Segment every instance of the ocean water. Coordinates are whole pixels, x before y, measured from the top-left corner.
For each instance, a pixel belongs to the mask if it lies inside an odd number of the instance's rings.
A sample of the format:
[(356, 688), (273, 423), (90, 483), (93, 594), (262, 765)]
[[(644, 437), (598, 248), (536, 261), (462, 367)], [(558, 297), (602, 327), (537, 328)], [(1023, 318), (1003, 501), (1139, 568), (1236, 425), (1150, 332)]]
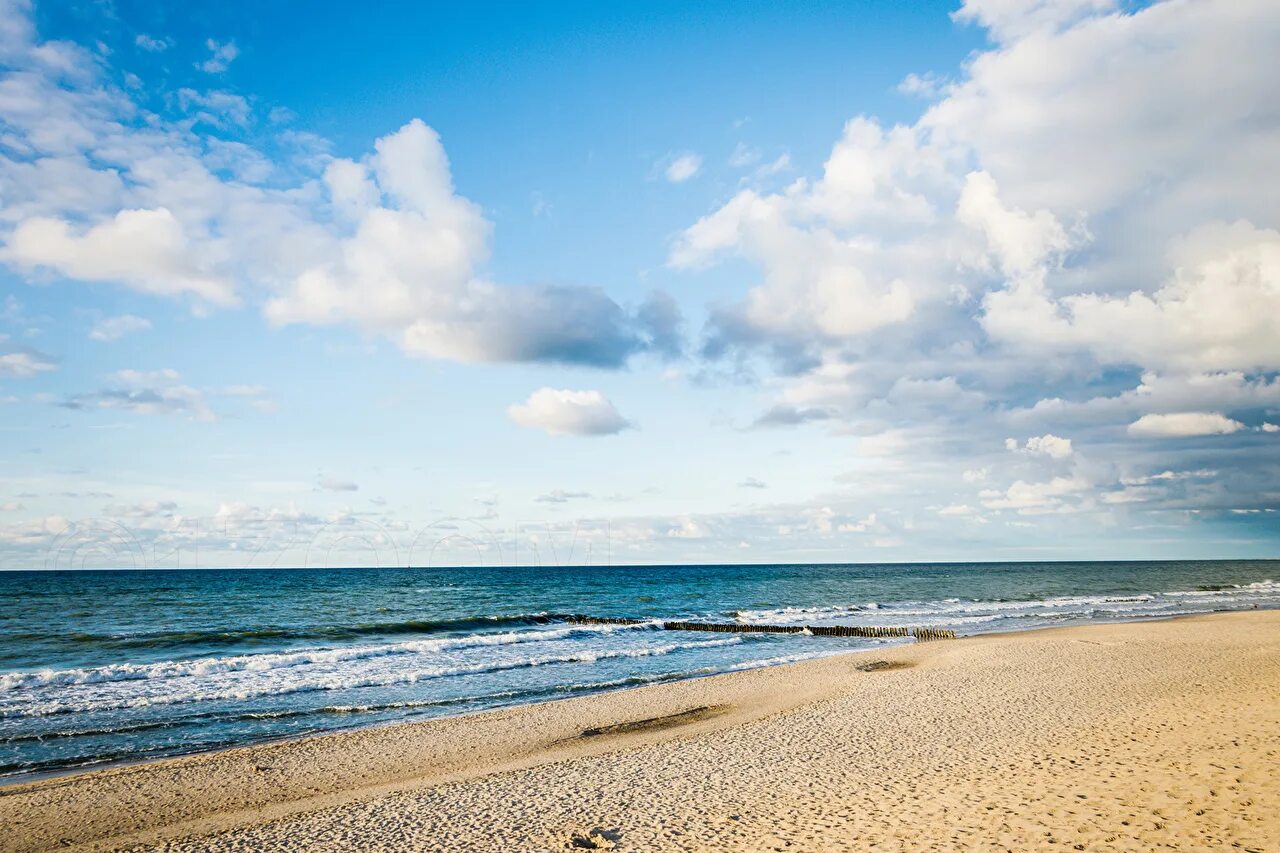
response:
[(967, 634), (1099, 621), (1148, 619), (1225, 610), (1280, 607), (1280, 561), (1279, 561), (515, 568), (0, 572), (0, 777), (7, 780), (91, 765), (200, 751), (279, 737), (488, 709), (910, 642), (797, 635), (725, 634), (665, 631), (650, 623), (627, 627), (569, 625), (554, 614), (785, 624), (948, 627)]

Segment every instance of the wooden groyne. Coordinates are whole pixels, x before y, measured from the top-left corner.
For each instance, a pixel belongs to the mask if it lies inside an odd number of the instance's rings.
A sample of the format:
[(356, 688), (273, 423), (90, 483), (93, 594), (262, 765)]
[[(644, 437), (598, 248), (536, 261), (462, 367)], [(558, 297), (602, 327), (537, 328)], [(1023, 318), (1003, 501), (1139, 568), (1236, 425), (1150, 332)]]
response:
[[(677, 621), (663, 621), (660, 626), (666, 630), (730, 633), (762, 633), (795, 634), (807, 633), (814, 636), (880, 638), (912, 637), (918, 641), (929, 641), (956, 638), (956, 633), (949, 629), (923, 627), (911, 628), (905, 627), (845, 626), (841, 625), (825, 626), (774, 625)], [(564, 615), (562, 620), (575, 624), (608, 625), (634, 625), (643, 624), (652, 620), (628, 618), (598, 617), (578, 614)]]

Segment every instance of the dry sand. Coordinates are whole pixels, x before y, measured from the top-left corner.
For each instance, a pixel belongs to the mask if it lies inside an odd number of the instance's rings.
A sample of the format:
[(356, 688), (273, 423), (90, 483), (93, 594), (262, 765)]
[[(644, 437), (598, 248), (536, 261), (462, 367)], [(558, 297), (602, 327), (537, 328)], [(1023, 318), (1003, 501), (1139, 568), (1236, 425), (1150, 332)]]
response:
[(0, 846), (18, 851), (73, 845), (97, 849), (155, 845), (174, 850), (547, 850), (596, 845), (624, 850), (1153, 850), (1280, 850), (1280, 612), (1259, 611), (1152, 623), (1079, 627), (916, 645), (433, 722), (384, 727), (109, 770), (0, 789)]

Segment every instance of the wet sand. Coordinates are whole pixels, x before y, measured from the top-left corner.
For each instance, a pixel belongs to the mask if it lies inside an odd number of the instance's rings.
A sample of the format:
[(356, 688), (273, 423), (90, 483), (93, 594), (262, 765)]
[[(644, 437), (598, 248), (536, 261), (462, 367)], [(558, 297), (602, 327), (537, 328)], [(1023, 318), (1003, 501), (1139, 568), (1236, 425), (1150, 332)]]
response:
[(544, 850), (606, 848), (625, 850), (1213, 849), (1280, 850), (1280, 611), (1255, 611), (1134, 624), (1097, 625), (920, 644), (462, 717), (341, 733), (75, 775), (0, 789), (0, 847), (7, 850), (144, 848), (183, 850)]

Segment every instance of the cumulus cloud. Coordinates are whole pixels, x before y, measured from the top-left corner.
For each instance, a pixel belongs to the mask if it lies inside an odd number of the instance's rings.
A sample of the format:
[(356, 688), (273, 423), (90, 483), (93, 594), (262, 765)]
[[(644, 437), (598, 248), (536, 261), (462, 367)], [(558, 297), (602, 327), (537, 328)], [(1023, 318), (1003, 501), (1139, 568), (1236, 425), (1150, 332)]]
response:
[[(758, 264), (764, 277), (743, 302), (719, 307), (710, 330), (711, 338), (742, 347), (839, 345), (822, 359), (884, 343), (888, 328), (914, 353), (964, 337), (980, 345), (991, 339), (1041, 353), (1067, 348), (1109, 363), (1184, 369), (1273, 369), (1277, 360), (1275, 232), (1262, 225), (1275, 217), (1275, 204), (1245, 174), (1280, 141), (1275, 122), (1256, 122), (1279, 62), (1267, 45), (1280, 25), (1265, 4), (1207, 3), (1192, 13), (1169, 1), (1124, 14), (1108, 1), (1045, 3), (967, 2), (957, 17), (987, 27), (998, 43), (975, 57), (914, 125), (887, 128), (868, 116), (851, 119), (817, 180), (798, 180), (781, 192), (765, 195), (746, 190), (684, 231), (671, 247), (670, 264), (693, 269), (738, 254)], [(1215, 69), (1224, 50), (1241, 60), (1232, 64), (1230, 96), (1222, 99)], [(1156, 115), (1201, 116), (1175, 130), (1154, 131)], [(981, 296), (980, 326), (971, 325), (973, 296)], [(1121, 281), (1150, 281), (1143, 290), (1119, 290)], [(1162, 189), (1157, 197), (1142, 190), (1154, 180)], [(1237, 152), (1231, 156), (1202, 156), (1208, 150)], [(1214, 322), (1194, 322), (1206, 310)], [(1118, 87), (1116, 62), (1126, 70)], [(1151, 250), (1174, 246), (1163, 258)]]
[(36, 217), (25, 220), (14, 229), (0, 258), (24, 271), (45, 267), (68, 277), (88, 281), (119, 281), (144, 292), (155, 294), (191, 294), (212, 304), (231, 305), (236, 303), (234, 282), (210, 270), (201, 261), (199, 248), (191, 243), (180, 221), (166, 207), (153, 210), (122, 210), (109, 220), (78, 232), (67, 222), (58, 218)]
[(556, 286), (516, 288), (500, 286), (479, 276), (478, 268), (487, 256), (491, 227), (478, 206), (455, 193), (444, 147), (435, 131), (417, 119), (375, 143), (376, 154), (364, 162), (336, 160), (325, 171), (325, 182), (335, 207), (350, 221), (351, 234), (342, 240), (338, 259), (303, 271), (285, 292), (266, 303), (266, 314), (273, 322), (327, 324), (348, 321), (393, 337), (407, 353), (466, 361), (542, 361), (616, 367), (637, 351), (670, 351), (680, 316), (673, 303), (661, 294), (629, 312), (597, 288)]
[(96, 323), (89, 333), (90, 339), (102, 342), (113, 342), (133, 333), (149, 329), (153, 326), (149, 320), (130, 314), (104, 318)]
[(525, 402), (511, 405), (507, 410), (508, 416), (516, 423), (525, 427), (540, 429), (551, 435), (599, 436), (616, 434), (633, 426), (601, 392), (593, 390), (568, 390), (545, 387), (533, 392)]
[(1179, 240), (1174, 259), (1176, 266), (1173, 276), (1152, 294), (1138, 291), (1116, 296), (1088, 293), (1054, 298), (1041, 284), (1014, 286), (987, 296), (984, 325), (997, 338), (1032, 348), (1079, 348), (1100, 361), (1177, 370), (1206, 371), (1280, 369), (1280, 247), (1280, 232), (1256, 228), (1243, 220), (1233, 224), (1207, 223)]
[[(0, 261), (31, 278), (61, 278), (118, 284), (147, 294), (188, 300), (195, 311), (258, 303), (272, 323), (345, 324), (389, 338), (409, 354), (473, 362), (549, 362), (617, 368), (639, 352), (673, 355), (680, 349), (679, 312), (671, 298), (659, 293), (638, 304), (621, 305), (597, 287), (547, 283), (524, 287), (502, 285), (484, 275), (493, 231), (480, 206), (456, 192), (444, 146), (435, 131), (418, 119), (377, 140), (370, 156), (358, 159), (331, 158), (324, 140), (272, 125), (264, 142), (256, 101), (229, 90), (182, 88), (165, 100), (178, 117), (151, 112), (128, 91), (113, 84), (99, 57), (69, 43), (39, 42), (25, 10), (16, 9), (18, 26), (3, 47), (5, 99), (0, 102), (8, 143), (0, 156), (0, 193), (6, 201), (0, 224)], [(221, 71), (237, 55), (234, 44), (209, 41), (211, 71)]]
[(1004, 42), (1026, 37), (1040, 31), (1056, 31), (1087, 17), (1113, 10), (1117, 4), (1116, 0), (968, 0), (952, 15), (958, 21), (979, 23), (994, 37)]
[(1180, 412), (1167, 414), (1147, 414), (1128, 426), (1128, 434), (1141, 437), (1170, 438), (1231, 434), (1245, 428), (1243, 424), (1219, 413), (1207, 412)]
[[(805, 340), (815, 337), (830, 339), (867, 332), (906, 321), (915, 309), (916, 295), (901, 275), (868, 275), (867, 256), (875, 251), (870, 244), (839, 239), (828, 230), (812, 230), (792, 220), (808, 217), (807, 210), (826, 203), (827, 195), (792, 193), (763, 197), (753, 190), (743, 190), (722, 208), (698, 221), (679, 236), (668, 261), (675, 268), (692, 269), (708, 266), (729, 253), (744, 256), (763, 267), (766, 282), (751, 289), (745, 301), (715, 308), (712, 333), (734, 345), (772, 339)], [(829, 161), (828, 171), (838, 168)]]
[(1082, 475), (1060, 476), (1043, 482), (1014, 481), (1003, 493), (995, 490), (983, 491), (983, 505), (990, 509), (1011, 509), (1023, 514), (1035, 514), (1070, 511), (1077, 507), (1063, 499), (1089, 490), (1093, 484)]
[[(1258, 490), (1279, 460), (1241, 425), (1274, 421), (1280, 394), (1280, 201), (1256, 176), (1280, 168), (1280, 132), (1270, 81), (1280, 75), (1280, 9), (1259, 0), (1121, 4), (1105, 0), (968, 0), (955, 19), (984, 28), (991, 41), (953, 73), (910, 76), (901, 88), (928, 103), (916, 122), (889, 126), (868, 115), (851, 117), (819, 172), (770, 192), (745, 188), (685, 228), (670, 244), (667, 263), (676, 275), (691, 275), (734, 259), (747, 261), (757, 275), (744, 297), (712, 304), (701, 351), (706, 358), (734, 360), (733, 377), (762, 378), (773, 398), (760, 426), (826, 420), (829, 433), (859, 436), (859, 455), (880, 458), (887, 470), (984, 471), (984, 495), (960, 494), (941, 506), (980, 506), (989, 514), (1087, 513), (1219, 506), (1222, 493)], [(1182, 468), (1217, 472), (1211, 479), (1158, 480), (1139, 487), (1118, 482)], [(1171, 434), (1223, 434), (1212, 448), (1155, 441)], [(992, 453), (1012, 425), (1027, 431), (1009, 454)], [(1052, 462), (1060, 475), (1047, 479), (1038, 459)]]
[(1016, 439), (1011, 438), (1006, 440), (1006, 448), (1012, 451), (1045, 456), (1059, 460), (1069, 458), (1073, 453), (1071, 440), (1048, 434), (1041, 436), (1034, 436), (1026, 440), (1024, 444), (1020, 447)]

